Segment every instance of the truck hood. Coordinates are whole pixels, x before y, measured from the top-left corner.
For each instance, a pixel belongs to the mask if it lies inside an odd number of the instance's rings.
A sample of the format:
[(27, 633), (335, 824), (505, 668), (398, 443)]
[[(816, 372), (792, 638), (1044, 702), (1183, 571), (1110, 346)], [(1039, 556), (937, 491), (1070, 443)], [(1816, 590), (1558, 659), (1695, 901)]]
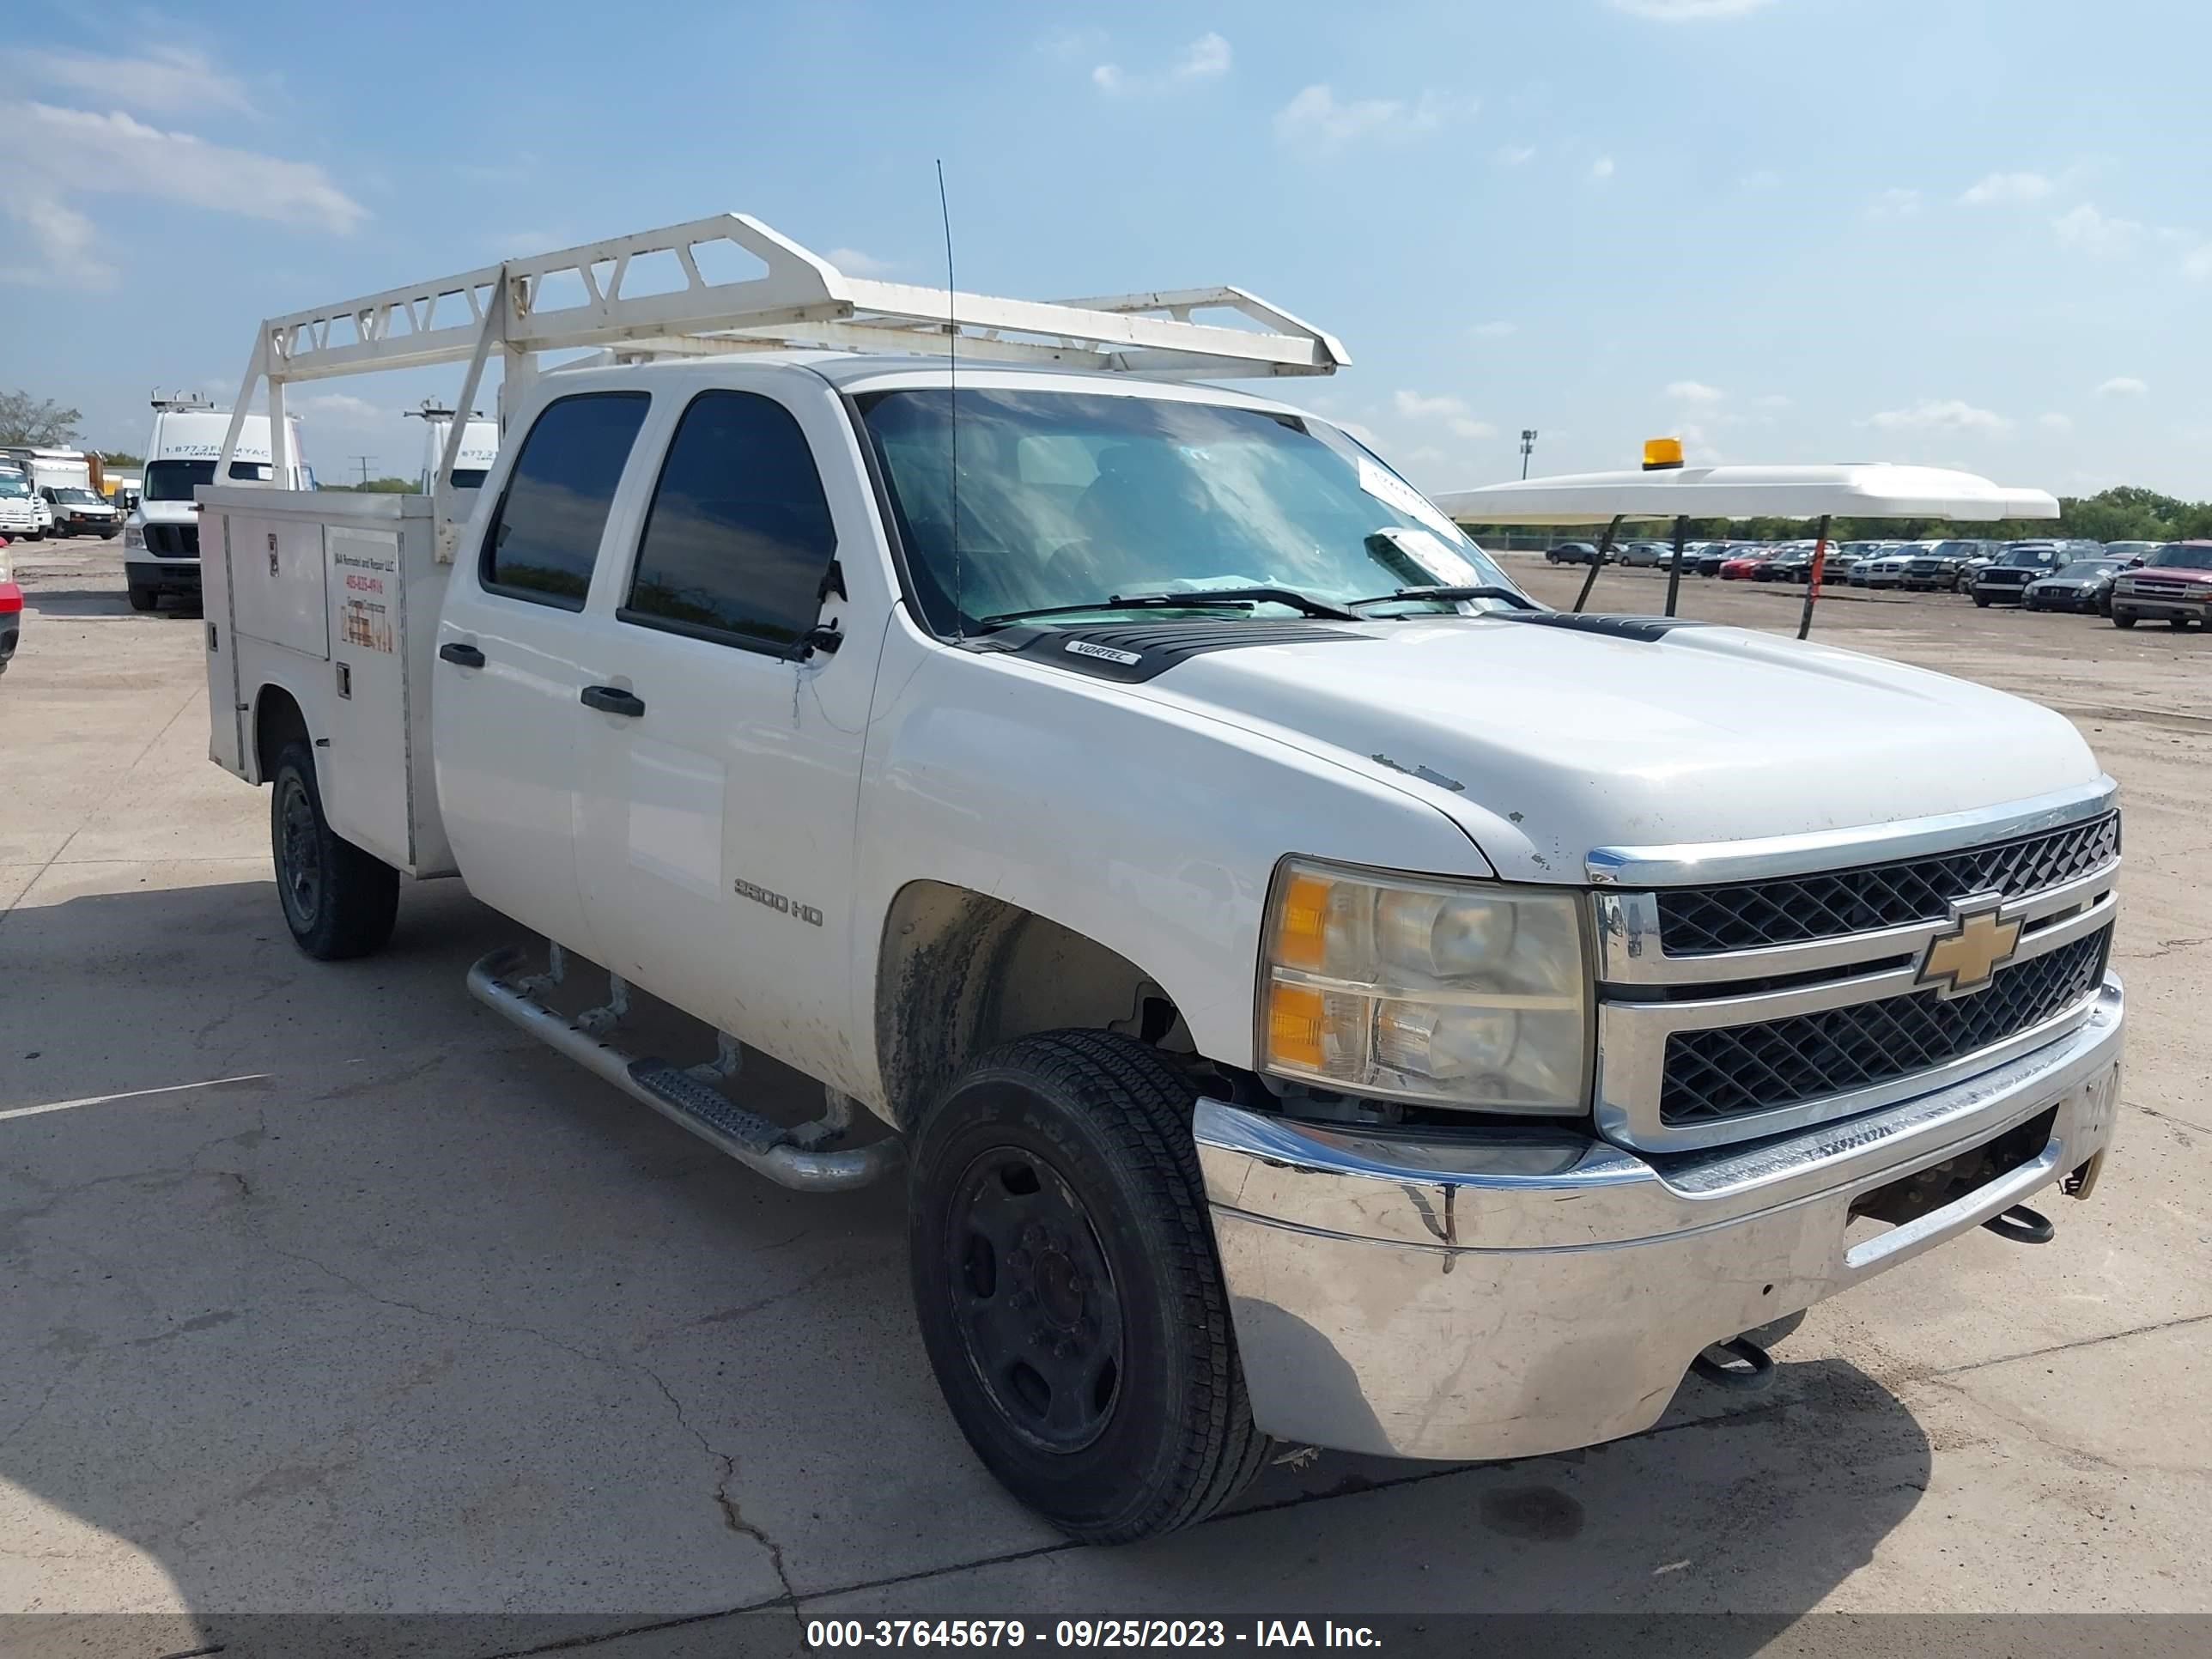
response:
[(1487, 617), (1364, 624), (1362, 641), (1313, 641), (1202, 653), (1140, 690), (1392, 781), (1455, 819), (1504, 879), (1580, 883), (1592, 848), (1730, 841), (1870, 826), (1969, 811), (2095, 784), (2101, 769), (2069, 721), (2041, 706), (1972, 683), (1851, 652), (1729, 628), (1691, 624), (1648, 641)]

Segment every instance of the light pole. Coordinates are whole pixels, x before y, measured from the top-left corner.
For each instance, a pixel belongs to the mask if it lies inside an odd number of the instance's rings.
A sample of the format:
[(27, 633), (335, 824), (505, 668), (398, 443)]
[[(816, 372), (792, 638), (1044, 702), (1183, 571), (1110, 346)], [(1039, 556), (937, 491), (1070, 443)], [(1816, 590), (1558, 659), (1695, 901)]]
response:
[(1538, 433), (1534, 428), (1523, 428), (1520, 434), (1520, 451), (1522, 458), (1522, 478), (1525, 481), (1528, 474), (1529, 459)]
[(370, 464), (378, 458), (369, 455), (356, 455), (352, 458), (358, 465), (361, 475), (360, 482), (364, 484), (368, 481)]

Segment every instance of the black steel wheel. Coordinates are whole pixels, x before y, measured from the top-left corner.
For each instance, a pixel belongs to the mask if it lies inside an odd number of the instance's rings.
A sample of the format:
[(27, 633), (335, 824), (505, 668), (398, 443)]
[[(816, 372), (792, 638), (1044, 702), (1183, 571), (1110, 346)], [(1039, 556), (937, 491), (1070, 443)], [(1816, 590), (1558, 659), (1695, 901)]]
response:
[(320, 799), (311, 749), (297, 741), (284, 745), (272, 778), (271, 822), (272, 859), (280, 902), (289, 929), (299, 947), (311, 957), (331, 961), (371, 954), (387, 943), (396, 921), (398, 872), (338, 836), (329, 826)]
[(1025, 1148), (1000, 1146), (977, 1157), (959, 1183), (941, 1240), (955, 1322), (984, 1392), (1013, 1431), (1054, 1451), (1076, 1451), (1096, 1442), (1112, 1416), (1123, 1359), (1121, 1299), (1093, 1218), (1080, 1196), (1051, 1163)]
[(949, 1408), (979, 1458), (1012, 1493), (1074, 1539), (1099, 1544), (1131, 1541), (1196, 1523), (1233, 1497), (1257, 1471), (1267, 1443), (1252, 1422), (1192, 1138), (1193, 1088), (1154, 1048), (1110, 1033), (1073, 1030), (1028, 1036), (984, 1058), (957, 1081), (914, 1133), (910, 1173), (910, 1266), (920, 1331)]

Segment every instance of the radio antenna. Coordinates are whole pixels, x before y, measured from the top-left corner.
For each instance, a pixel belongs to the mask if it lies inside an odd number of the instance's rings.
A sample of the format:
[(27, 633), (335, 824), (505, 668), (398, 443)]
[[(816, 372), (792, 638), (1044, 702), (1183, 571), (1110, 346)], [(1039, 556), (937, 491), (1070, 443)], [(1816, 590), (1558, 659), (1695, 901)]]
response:
[(957, 332), (954, 256), (942, 161), (940, 157), (935, 161), (946, 259), (948, 391), (951, 464), (951, 532), (956, 640), (964, 640), (964, 609), (960, 548), (959, 466), (957, 429)]

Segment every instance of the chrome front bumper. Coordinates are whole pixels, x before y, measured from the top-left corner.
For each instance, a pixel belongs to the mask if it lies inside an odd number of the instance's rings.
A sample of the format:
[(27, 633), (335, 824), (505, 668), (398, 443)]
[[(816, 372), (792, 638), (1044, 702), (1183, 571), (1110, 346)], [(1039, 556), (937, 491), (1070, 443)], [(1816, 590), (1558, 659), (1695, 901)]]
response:
[[(1437, 1459), (1516, 1457), (1583, 1446), (1638, 1431), (1658, 1419), (1699, 1351), (1814, 1304), (1981, 1223), (2074, 1171), (2094, 1172), (2113, 1133), (2124, 1011), (2120, 982), (2109, 976), (2088, 1021), (2045, 1047), (1942, 1089), (1858, 1116), (1741, 1149), (1661, 1158), (1555, 1131), (1425, 1138), (1291, 1122), (1201, 1099), (1194, 1129), (1254, 1414), (1263, 1431), (1288, 1440), (1377, 1455)], [(1845, 1237), (1853, 1199), (1982, 1145), (2056, 1106), (2048, 1144), (2028, 1162), (1914, 1222)]]

